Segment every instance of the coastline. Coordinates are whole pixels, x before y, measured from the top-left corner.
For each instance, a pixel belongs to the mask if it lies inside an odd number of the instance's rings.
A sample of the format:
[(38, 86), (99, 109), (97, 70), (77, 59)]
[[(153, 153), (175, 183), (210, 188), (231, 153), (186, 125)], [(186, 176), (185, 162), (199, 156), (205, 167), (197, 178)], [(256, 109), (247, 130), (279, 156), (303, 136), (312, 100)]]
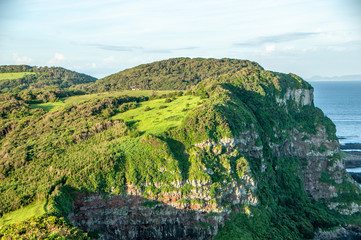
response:
[(343, 153), (344, 153), (345, 157), (343, 159), (344, 165), (346, 169), (346, 170), (355, 181), (361, 185), (361, 143), (346, 143), (341, 145), (340, 144), (340, 148)]
[(341, 144), (340, 147), (341, 151), (345, 153), (346, 157), (343, 158), (345, 167), (347, 169), (357, 168), (361, 168), (361, 143), (348, 143), (344, 144)]
[(346, 169), (359, 168), (361, 168), (361, 152), (357, 151), (344, 151), (341, 149), (346, 155), (346, 157), (342, 160), (344, 160), (344, 164)]

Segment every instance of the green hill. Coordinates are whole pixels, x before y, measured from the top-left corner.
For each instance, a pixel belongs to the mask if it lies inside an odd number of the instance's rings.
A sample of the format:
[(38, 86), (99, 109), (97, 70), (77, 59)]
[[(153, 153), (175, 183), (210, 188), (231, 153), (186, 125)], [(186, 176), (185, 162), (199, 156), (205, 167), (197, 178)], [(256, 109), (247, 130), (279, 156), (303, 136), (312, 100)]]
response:
[[(336, 229), (343, 224), (361, 223), (360, 213), (352, 210), (361, 205), (360, 188), (344, 171), (340, 158), (335, 126), (313, 103), (313, 87), (296, 75), (264, 71), (258, 64), (247, 61), (227, 59), (192, 59), (180, 58), (142, 65), (97, 81), (83, 88), (101, 93), (78, 96), (65, 96), (52, 103), (33, 103), (27, 90), (16, 94), (0, 93), (0, 217), (0, 235), (6, 239), (17, 238), (60, 238), (81, 239), (101, 237), (107, 239), (194, 239), (312, 239), (319, 228)], [(127, 89), (131, 86), (152, 90), (113, 91), (117, 89)]]
[(175, 58), (167, 60), (145, 64), (116, 73), (99, 80), (94, 84), (90, 86), (90, 90), (97, 91), (124, 90), (131, 90), (132, 88), (144, 90), (184, 90), (193, 86), (207, 78), (228, 73), (234, 73), (243, 68), (248, 68), (263, 69), (257, 63), (245, 60), (229, 59), (225, 58), (220, 60), (216, 59), (191, 58)]
[(83, 74), (72, 71), (59, 67), (33, 67), (25, 65), (9, 65), (5, 66), (0, 66), (0, 91), (3, 92), (14, 91), (18, 91), (26, 89), (54, 87), (59, 88), (67, 88), (74, 85), (83, 84), (88, 83), (95, 82), (96, 78)]

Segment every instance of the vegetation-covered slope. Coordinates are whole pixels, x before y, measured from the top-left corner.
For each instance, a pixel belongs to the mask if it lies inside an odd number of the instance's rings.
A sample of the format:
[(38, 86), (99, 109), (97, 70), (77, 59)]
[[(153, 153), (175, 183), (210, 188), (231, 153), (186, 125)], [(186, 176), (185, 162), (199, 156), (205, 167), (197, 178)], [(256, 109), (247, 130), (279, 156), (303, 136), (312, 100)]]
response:
[(0, 66), (0, 92), (14, 91), (18, 91), (31, 88), (43, 88), (50, 87), (63, 88), (67, 88), (74, 85), (95, 82), (96, 78), (83, 74), (72, 71), (59, 67), (33, 67), (25, 65), (10, 65), (6, 66)]
[(247, 68), (263, 69), (257, 63), (245, 60), (229, 59), (210, 59), (196, 58), (192, 59), (188, 58), (175, 58), (167, 60), (145, 64), (113, 74), (97, 81), (95, 84), (89, 85), (89, 89), (93, 91), (128, 90), (132, 89), (132, 88), (144, 90), (184, 90), (193, 86), (207, 78), (227, 73), (234, 73), (243, 68)]
[[(130, 214), (140, 214), (146, 206), (154, 210), (155, 217), (162, 217), (158, 203), (163, 202), (176, 208), (196, 211), (208, 221), (194, 224), (192, 232), (218, 229), (214, 219), (232, 219), (218, 232), (217, 239), (311, 239), (318, 228), (334, 227), (351, 220), (326, 207), (333, 199), (342, 200), (342, 196), (347, 196), (342, 207), (347, 208), (347, 204), (360, 201), (359, 188), (338, 168), (339, 158), (334, 124), (307, 98), (312, 91), (312, 87), (297, 76), (266, 71), (256, 64), (246, 67), (243, 61), (222, 59), (223, 60), (180, 59), (154, 63), (160, 70), (153, 72), (143, 67), (130, 70), (129, 79), (135, 78), (134, 72), (156, 80), (162, 67), (166, 66), (162, 84), (177, 82), (174, 73), (184, 70), (184, 75), (195, 73), (179, 67), (179, 62), (209, 63), (209, 75), (188, 85), (199, 83), (188, 92), (169, 92), (165, 95), (146, 92), (147, 96), (124, 96), (120, 93), (104, 93), (95, 98), (87, 95), (81, 96), (83, 100), (67, 102), (67, 98), (56, 108), (46, 111), (38, 105), (30, 106), (32, 100), (23, 100), (29, 95), (27, 91), (16, 94), (1, 94), (0, 99), (0, 214), (2, 215), (0, 233), (7, 237), (25, 236), (29, 233), (25, 226), (38, 226), (39, 218), (8, 226), (5, 221), (18, 214), (31, 215), (24, 206), (40, 204), (44, 210), (44, 222), (51, 223), (54, 229), (62, 229), (70, 237), (84, 235), (65, 223), (60, 217), (77, 216), (78, 212), (73, 207), (74, 200), (79, 201), (79, 193), (88, 194), (84, 201), (88, 202), (98, 194), (119, 208), (113, 200), (113, 196), (132, 197), (140, 196), (145, 199), (139, 211), (131, 212), (131, 206), (125, 205)], [(326, 192), (318, 202), (308, 196), (303, 183), (306, 171), (315, 163), (320, 164), (324, 162), (328, 168), (318, 164), (320, 170), (315, 169), (314, 175), (320, 176), (316, 183), (334, 190), (333, 195)], [(71, 220), (83, 229), (96, 232), (103, 230), (108, 237), (123, 229), (104, 222), (100, 229), (81, 221)], [(229, 69), (219, 74), (214, 68), (225, 63)], [(137, 225), (133, 223), (124, 227), (137, 232)], [(188, 86), (180, 84), (169, 87), (182, 89)], [(140, 226), (158, 229), (148, 222)], [(131, 80), (128, 86), (140, 84), (135, 80)], [(30, 234), (41, 234), (34, 227)], [(126, 93), (139, 95), (139, 90)], [(313, 141), (322, 136), (322, 142)], [(114, 209), (115, 215), (123, 212)], [(110, 83), (116, 89), (118, 83)], [(332, 173), (337, 172), (336, 179)]]

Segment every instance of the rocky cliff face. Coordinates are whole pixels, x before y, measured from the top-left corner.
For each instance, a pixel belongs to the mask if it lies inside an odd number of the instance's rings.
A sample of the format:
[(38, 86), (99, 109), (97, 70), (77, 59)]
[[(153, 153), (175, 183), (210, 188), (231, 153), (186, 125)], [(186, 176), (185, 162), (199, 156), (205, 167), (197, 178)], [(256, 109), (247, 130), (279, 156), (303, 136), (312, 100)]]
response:
[[(297, 157), (303, 160), (304, 162), (302, 169), (300, 169), (304, 186), (306, 192), (316, 200), (321, 199), (330, 199), (338, 196), (336, 187), (332, 184), (320, 181), (322, 173), (327, 169), (328, 173), (337, 184), (342, 184), (343, 181), (354, 182), (348, 176), (340, 159), (330, 160), (330, 158), (339, 152), (339, 145), (337, 140), (328, 140), (328, 136), (324, 128), (318, 128), (316, 134), (308, 134), (294, 129), (288, 132), (289, 137), (281, 143), (270, 143), (269, 145), (272, 150), (273, 156), (282, 157)], [(221, 140), (217, 143), (208, 141), (197, 145), (198, 147), (211, 146), (215, 147), (218, 144), (228, 148), (234, 148), (241, 149), (243, 154), (264, 161), (263, 152), (263, 147), (255, 145), (258, 137), (259, 137), (255, 131), (240, 132), (240, 137), (232, 139), (226, 138)]]
[[(240, 204), (253, 205), (257, 205), (257, 198), (252, 194), (256, 186), (251, 178), (245, 177), (242, 184), (231, 182), (221, 189), (221, 194), (216, 201), (211, 201), (210, 194), (210, 182), (194, 181), (183, 183), (177, 183), (179, 191), (165, 192), (146, 198), (142, 196), (146, 193), (135, 186), (128, 185), (125, 193), (121, 195), (79, 194), (74, 203), (74, 211), (67, 217), (77, 226), (87, 232), (98, 234), (99, 239), (211, 239), (216, 235), (220, 226), (223, 226), (231, 211), (229, 207), (224, 207), (221, 203), (227, 202), (234, 207)], [(187, 195), (187, 199), (184, 201), (184, 195), (179, 189), (186, 184), (190, 184), (193, 188)]]
[(287, 101), (291, 101), (289, 100), (295, 101), (298, 105), (302, 106), (311, 105), (313, 102), (314, 97), (313, 94), (313, 89), (294, 89), (288, 88), (286, 91), (286, 92), (283, 97), (283, 98), (276, 97), (276, 102), (280, 104), (281, 105), (287, 105)]
[[(317, 134), (309, 134), (295, 129), (289, 132), (289, 138), (285, 141), (279, 144), (270, 144), (274, 155), (279, 156), (295, 156), (304, 160), (301, 171), (303, 183), (306, 192), (316, 200), (321, 199), (329, 199), (337, 197), (341, 192), (337, 189), (337, 185), (341, 185), (344, 183), (356, 184), (346, 172), (342, 160), (338, 158), (334, 158), (340, 151), (340, 147), (337, 140), (330, 140), (325, 128), (322, 126), (317, 128)], [(291, 90), (288, 89), (283, 99), (275, 99), (279, 104), (287, 105), (287, 101), (294, 100), (300, 106), (313, 105), (313, 90), (307, 90), (303, 89)], [(346, 207), (342, 204), (338, 203), (333, 203), (328, 206), (333, 209), (338, 209), (343, 214), (352, 214), (361, 208), (356, 204)]]
[[(151, 183), (145, 183), (141, 186), (128, 184), (124, 193), (120, 195), (104, 194), (78, 194), (73, 206), (74, 210), (67, 218), (82, 230), (98, 235), (99, 239), (211, 239), (217, 234), (218, 230), (228, 219), (231, 212), (236, 211), (243, 211), (248, 212), (248, 206), (258, 206), (258, 200), (255, 193), (257, 184), (252, 177), (250, 167), (246, 164), (243, 168), (244, 172), (241, 179), (226, 182), (214, 188), (212, 180), (206, 179), (189, 179), (185, 181), (175, 181), (169, 184), (158, 182), (152, 184), (160, 191), (153, 192), (145, 189)], [(184, 154), (191, 157), (199, 154), (207, 149), (217, 156), (233, 155), (238, 146), (233, 139), (226, 138), (217, 143), (211, 141), (195, 144), (197, 150)], [(245, 151), (261, 157), (262, 147), (254, 146), (254, 142), (248, 133), (244, 133), (244, 139), (240, 139), (238, 144), (252, 142)], [(200, 171), (210, 176), (214, 175), (213, 170), (202, 165)], [(232, 173), (231, 166), (226, 165), (228, 173)], [(162, 190), (171, 186), (172, 190)]]
[[(257, 183), (254, 179), (250, 168), (246, 162), (243, 166), (243, 175), (240, 180), (224, 181), (215, 189), (211, 178), (215, 173), (213, 169), (201, 164), (197, 167), (208, 177), (202, 179), (190, 179), (169, 184), (159, 182), (153, 184), (159, 191), (155, 193), (146, 191), (147, 183), (142, 186), (137, 186), (129, 184), (123, 194), (119, 195), (85, 194), (79, 194), (74, 203), (74, 211), (67, 217), (77, 226), (87, 232), (98, 233), (100, 239), (212, 239), (228, 219), (230, 213), (238, 211), (249, 213), (248, 206), (257, 206), (258, 200), (256, 195)], [(250, 124), (247, 130), (239, 132), (237, 137), (231, 138), (226, 137), (217, 141), (211, 139), (192, 145), (198, 150), (183, 153), (187, 158), (205, 153), (220, 157), (240, 155), (247, 159), (258, 159), (261, 163), (261, 168), (263, 172), (268, 167), (264, 163), (267, 159), (264, 148), (270, 149), (272, 157), (296, 157), (302, 162), (302, 166), (299, 170), (306, 193), (315, 200), (336, 198), (342, 191), (337, 187), (346, 182), (354, 184), (353, 180), (348, 177), (345, 171), (341, 160), (335, 157), (339, 152), (339, 145), (337, 140), (330, 140), (326, 130), (324, 126), (318, 126), (314, 134), (308, 133), (299, 129), (278, 129), (274, 126), (275, 138), (283, 141), (273, 141), (269, 135), (262, 139), (259, 131), (254, 124)], [(289, 104), (296, 104), (299, 108), (313, 105), (313, 89), (287, 89), (283, 97), (276, 97), (276, 103), (287, 112)], [(349, 214), (361, 209), (358, 205), (352, 205), (350, 210), (340, 203), (331, 203), (330, 207), (336, 209), (342, 207), (342, 213)], [(230, 163), (222, 163), (222, 166), (231, 176), (234, 172)], [(171, 187), (171, 190), (163, 191), (164, 187)], [(320, 234), (320, 240), (324, 236)], [(214, 191), (219, 193), (214, 195)]]
[(332, 231), (320, 231), (316, 233), (315, 240), (356, 240), (361, 239), (361, 227), (359, 226), (345, 226), (339, 228)]
[[(92, 195), (79, 195), (75, 204), (75, 214), (70, 216), (69, 219), (77, 224), (81, 229), (91, 233), (98, 232), (100, 239), (204, 239), (209, 239), (216, 235), (219, 225), (223, 224), (226, 214), (222, 212), (211, 214), (206, 211), (199, 211), (200, 205), (172, 207), (169, 203), (158, 201), (152, 201), (136, 195), (126, 195), (105, 197), (97, 194)], [(169, 200), (178, 205), (176, 201), (177, 194), (172, 195), (168, 194)]]

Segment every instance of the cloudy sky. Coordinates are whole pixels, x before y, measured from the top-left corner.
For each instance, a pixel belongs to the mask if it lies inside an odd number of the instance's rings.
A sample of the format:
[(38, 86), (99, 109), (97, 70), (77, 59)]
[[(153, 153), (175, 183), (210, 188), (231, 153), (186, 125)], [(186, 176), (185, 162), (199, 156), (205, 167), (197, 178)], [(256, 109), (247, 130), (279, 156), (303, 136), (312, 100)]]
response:
[(266, 69), (281, 72), (292, 72), (306, 78), (316, 75), (329, 76), (355, 74), (361, 74), (361, 0), (355, 0), (213, 0), (42, 0), (0, 0), (0, 65), (21, 64), (44, 66), (59, 66), (92, 75), (99, 78), (118, 71), (144, 63), (176, 57), (200, 57), (248, 59), (259, 63)]

